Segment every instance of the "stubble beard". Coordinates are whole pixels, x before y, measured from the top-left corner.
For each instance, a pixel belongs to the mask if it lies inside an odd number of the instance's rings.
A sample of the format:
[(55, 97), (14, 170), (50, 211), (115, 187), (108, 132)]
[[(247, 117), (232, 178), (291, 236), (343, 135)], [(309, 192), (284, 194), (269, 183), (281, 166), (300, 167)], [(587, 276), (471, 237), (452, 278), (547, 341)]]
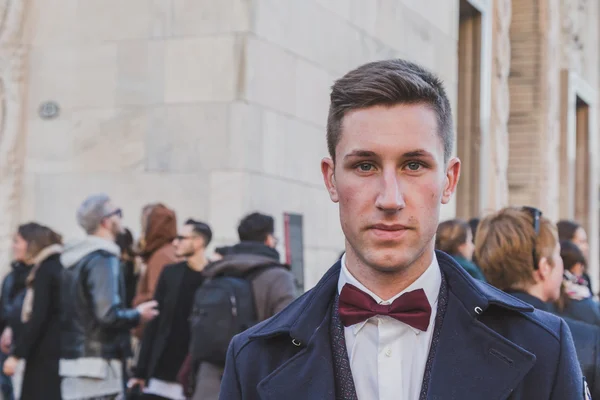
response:
[(195, 252), (191, 250), (189, 251), (185, 251), (181, 253), (177, 253), (178, 257), (186, 259), (193, 257), (195, 254)]
[[(429, 241), (422, 243), (418, 241), (410, 243), (403, 243), (394, 245), (382, 246), (378, 246), (373, 243), (366, 243), (361, 247), (354, 246), (348, 241), (354, 258), (365, 268), (376, 274), (381, 275), (391, 276), (404, 273), (417, 265), (422, 258), (428, 251), (433, 241), (433, 236)], [(390, 257), (381, 256), (382, 253), (388, 253)]]

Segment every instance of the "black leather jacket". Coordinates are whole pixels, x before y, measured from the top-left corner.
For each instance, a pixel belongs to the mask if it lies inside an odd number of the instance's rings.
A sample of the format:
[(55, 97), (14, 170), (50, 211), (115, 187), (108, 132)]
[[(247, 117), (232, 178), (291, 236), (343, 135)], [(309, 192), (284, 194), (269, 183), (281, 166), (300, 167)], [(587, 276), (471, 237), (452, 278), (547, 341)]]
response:
[(73, 359), (85, 357), (99, 357), (107, 359), (120, 359), (131, 355), (129, 330), (138, 325), (140, 317), (139, 312), (133, 309), (126, 309), (124, 305), (125, 289), (122, 275), (120, 269), (118, 257), (105, 250), (95, 250), (81, 259), (72, 266), (65, 266), (62, 281), (62, 305), (63, 309), (62, 320), (61, 351), (63, 359)]

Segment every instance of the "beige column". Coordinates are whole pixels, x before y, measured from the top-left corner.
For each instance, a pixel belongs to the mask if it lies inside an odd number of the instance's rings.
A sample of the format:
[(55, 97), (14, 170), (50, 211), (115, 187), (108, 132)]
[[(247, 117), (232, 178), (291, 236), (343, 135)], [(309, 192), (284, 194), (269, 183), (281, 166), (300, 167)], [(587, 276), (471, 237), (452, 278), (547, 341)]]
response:
[(509, 151), (508, 126), (510, 107), (509, 77), (511, 56), (510, 39), (510, 28), (512, 15), (511, 0), (498, 0), (494, 2), (492, 24), (492, 50), (491, 111), (489, 137), (489, 161), (488, 174), (482, 178), (487, 180), (489, 193), (482, 207), (484, 214), (502, 208), (508, 204), (508, 186), (507, 175)]
[(26, 58), (28, 54), (28, 47), (24, 38), (24, 20), (28, 2), (24, 0), (9, 1), (3, 0), (0, 4), (0, 151), (0, 277), (8, 271), (10, 258), (10, 243), (15, 228), (19, 221), (19, 205), (24, 163), (25, 143), (23, 110), (25, 98), (24, 93), (24, 85), (26, 73)]
[(560, 60), (558, 50), (560, 42), (560, 9), (558, 0), (515, 0), (512, 4), (512, 20), (510, 32), (512, 50), (511, 73), (509, 80), (510, 96), (509, 141), (509, 158), (508, 171), (509, 203), (515, 205), (529, 205), (541, 208), (547, 216), (553, 219), (558, 218), (558, 165), (556, 161), (558, 157), (560, 118)]

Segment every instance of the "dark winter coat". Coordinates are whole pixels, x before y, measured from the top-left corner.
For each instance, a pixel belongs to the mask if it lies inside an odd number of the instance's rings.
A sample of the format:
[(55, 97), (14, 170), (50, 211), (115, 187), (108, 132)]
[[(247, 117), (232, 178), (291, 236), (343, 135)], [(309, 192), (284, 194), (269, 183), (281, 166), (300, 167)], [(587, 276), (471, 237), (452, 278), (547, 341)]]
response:
[[(572, 400), (584, 398), (584, 381), (569, 329), (563, 319), (537, 309), (487, 284), (473, 279), (448, 255), (437, 252), (438, 263), (447, 283), (448, 291), (447, 305), (433, 363), (426, 398), (430, 400), (504, 400)], [(220, 395), (221, 400), (276, 400), (335, 399), (335, 383), (329, 327), (340, 270), (339, 261), (325, 275), (316, 286), (274, 317), (236, 336), (230, 345)]]
[(63, 267), (60, 262), (59, 254), (54, 254), (39, 263), (32, 286), (34, 294), (32, 311), (28, 321), (23, 326), (22, 332), (16, 339), (16, 345), (13, 355), (18, 358), (26, 360), (26, 366), (22, 383), (21, 400), (36, 400), (40, 399), (55, 400), (61, 400), (59, 369), (60, 348), (61, 284), (61, 278)]
[(2, 284), (2, 293), (0, 297), (0, 329), (0, 334), (7, 326), (12, 328), (13, 332), (13, 338), (19, 335), (23, 325), (21, 321), (21, 313), (26, 287), (26, 279), (32, 266), (19, 262), (13, 262), (11, 265), (12, 270), (5, 278)]
[[(600, 399), (600, 328), (597, 326), (568, 318), (564, 318), (570, 329), (574, 342), (579, 362), (591, 392), (593, 399)], [(516, 292), (510, 294), (540, 310), (552, 312), (553, 308), (548, 304), (533, 296), (522, 292)]]

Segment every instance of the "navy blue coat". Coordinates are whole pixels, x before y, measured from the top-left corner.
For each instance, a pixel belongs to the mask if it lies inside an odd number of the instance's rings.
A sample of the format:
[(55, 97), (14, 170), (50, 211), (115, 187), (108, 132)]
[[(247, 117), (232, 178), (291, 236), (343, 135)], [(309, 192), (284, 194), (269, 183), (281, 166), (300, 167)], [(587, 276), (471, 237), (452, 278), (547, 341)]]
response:
[(580, 321), (598, 326), (600, 326), (600, 307), (597, 301), (591, 298), (580, 300), (572, 300), (568, 302), (565, 308), (562, 312), (558, 312), (559, 315), (566, 318), (571, 318), (575, 320)]
[[(449, 256), (437, 252), (438, 261), (448, 283), (448, 304), (434, 361), (427, 400), (502, 400), (567, 400), (584, 399), (584, 382), (570, 332), (564, 321), (558, 317), (539, 310), (491, 286), (473, 279)], [(235, 337), (230, 346), (221, 387), (220, 400), (278, 400), (335, 399), (335, 387), (329, 329), (331, 306), (337, 288), (340, 266), (339, 261), (324, 276), (318, 284), (277, 315)]]

